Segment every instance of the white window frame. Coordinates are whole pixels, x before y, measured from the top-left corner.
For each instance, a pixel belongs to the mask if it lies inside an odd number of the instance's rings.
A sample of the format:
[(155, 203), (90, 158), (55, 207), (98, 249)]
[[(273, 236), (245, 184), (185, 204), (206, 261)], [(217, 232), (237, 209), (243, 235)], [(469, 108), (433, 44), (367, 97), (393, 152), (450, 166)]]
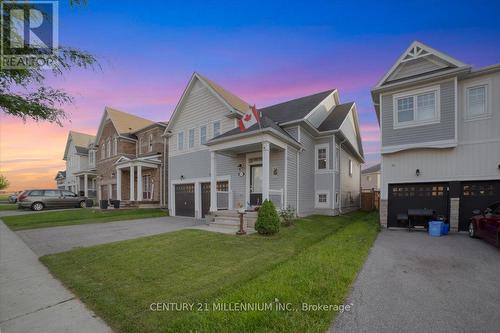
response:
[(104, 160), (106, 157), (105, 148), (106, 144), (104, 140), (103, 141), (100, 147), (101, 151), (101, 160)]
[(353, 175), (353, 163), (352, 159), (349, 159), (348, 162), (348, 168), (349, 176), (352, 177)]
[[(195, 144), (196, 133), (195, 128), (190, 128), (188, 132), (188, 149), (194, 148)], [(191, 133), (193, 134), (191, 137)], [(192, 137), (192, 142), (191, 140)]]
[[(324, 172), (330, 171), (329, 165), (330, 159), (329, 148), (329, 144), (327, 143), (323, 144), (319, 144), (315, 145), (315, 171), (319, 173)], [(319, 156), (318, 151), (320, 149), (325, 149), (326, 151), (326, 168), (324, 169), (319, 169), (318, 160)]]
[(142, 154), (142, 136), (139, 136), (138, 141), (138, 154)]
[[(201, 127), (200, 125), (200, 144), (206, 144), (207, 140), (207, 132), (208, 134), (207, 130), (208, 130), (206, 125), (202, 125)], [(205, 131), (204, 139), (203, 141), (202, 131), (203, 127)]]
[(113, 146), (113, 155), (117, 155), (118, 153), (118, 137), (114, 137)]
[[(470, 121), (490, 118), (492, 114), (491, 105), (492, 107), (491, 98), (490, 88), (492, 85), (492, 79), (483, 79), (481, 80), (475, 80), (464, 84), (464, 92), (463, 90), (464, 98), (464, 119)], [(469, 115), (469, 103), (468, 99), (469, 95), (468, 93), (470, 89), (475, 88), (482, 87), (480, 86), (485, 86), (485, 113), (478, 115)]]
[(149, 133), (148, 138), (148, 152), (152, 152), (153, 150), (153, 134), (151, 133)]
[[(398, 129), (426, 125), (435, 124), (440, 122), (440, 116), (441, 112), (440, 107), (440, 85), (433, 86), (417, 89), (400, 93), (393, 95), (393, 125), (394, 129)], [(433, 119), (423, 120), (418, 120), (418, 109), (417, 96), (429, 93), (434, 93), (435, 97), (434, 102), (435, 102), (434, 117)], [(413, 121), (398, 122), (398, 114), (397, 101), (403, 98), (407, 98), (409, 97), (413, 97)]]
[[(330, 208), (330, 203), (329, 205), (330, 197), (330, 191), (325, 190), (315, 191), (315, 208)], [(322, 195), (326, 195), (326, 202), (319, 202), (319, 196)]]
[[(177, 149), (180, 151), (184, 150), (184, 131), (181, 131), (177, 133)], [(181, 141), (181, 137), (182, 135), (182, 139)]]
[[(222, 128), (221, 121), (219, 120), (215, 120), (214, 122), (213, 120), (212, 127), (212, 138), (213, 138), (221, 134), (222, 134)], [(219, 132), (216, 136), (215, 129), (215, 124), (218, 123), (219, 125)]]

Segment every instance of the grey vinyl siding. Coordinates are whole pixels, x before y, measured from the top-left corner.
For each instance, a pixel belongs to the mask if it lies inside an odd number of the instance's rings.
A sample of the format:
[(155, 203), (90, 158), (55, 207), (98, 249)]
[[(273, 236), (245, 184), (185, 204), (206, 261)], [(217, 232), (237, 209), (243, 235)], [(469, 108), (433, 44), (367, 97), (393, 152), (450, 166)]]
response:
[(241, 164), (244, 169), (246, 156), (244, 154), (240, 154), (234, 157), (231, 157), (223, 155), (217, 155), (216, 162), (217, 160), (217, 176), (230, 176), (230, 185), (233, 197), (233, 202), (234, 208), (237, 208), (240, 202), (244, 207), (245, 203), (245, 176), (239, 178), (238, 171), (239, 171), (237, 166)]
[[(200, 143), (200, 128), (203, 124), (207, 126), (207, 141), (213, 138), (213, 123), (219, 120), (221, 125), (220, 134), (235, 128), (235, 120), (227, 117), (231, 111), (198, 80), (194, 85), (177, 112), (176, 118), (174, 120), (171, 130), (173, 134), (168, 141), (170, 155), (177, 155), (206, 149), (208, 148)], [(189, 149), (188, 142), (190, 129), (195, 129), (195, 134), (194, 147)], [(178, 134), (180, 131), (184, 132), (184, 147), (180, 152), (178, 149)]]
[[(270, 190), (280, 190), (284, 189), (284, 151), (270, 151), (270, 165), (269, 178)], [(275, 167), (279, 173), (275, 176), (273, 171), (274, 171)]]
[(389, 82), (394, 80), (398, 80), (404, 78), (409, 78), (413, 76), (437, 70), (443, 67), (424, 58), (420, 58), (407, 62), (401, 64), (397, 71), (396, 71), (389, 77), (387, 81)]
[[(400, 92), (396, 91), (391, 94), (382, 95), (381, 115), (382, 137), (382, 147), (393, 146), (447, 140), (451, 140), (455, 138), (455, 90), (454, 81), (450, 80), (439, 84), (440, 86), (440, 122), (435, 124), (417, 126), (398, 129), (393, 129), (393, 95)], [(414, 89), (424, 88), (426, 86), (415, 86)]]
[(295, 127), (291, 127), (285, 128), (285, 131), (296, 140), (298, 140), (298, 128), (296, 125)]
[(169, 179), (174, 180), (179, 180), (182, 174), (185, 179), (194, 178), (201, 178), (210, 176), (210, 152), (207, 150), (197, 152), (174, 156), (170, 156), (168, 160), (169, 172)]
[(287, 205), (288, 205), (296, 210), (297, 194), (297, 149), (288, 146), (288, 154), (287, 185)]
[(307, 215), (314, 212), (314, 198), (315, 192), (314, 188), (315, 184), (315, 166), (314, 162), (315, 156), (314, 148), (315, 142), (313, 138), (305, 129), (301, 127), (301, 142), (305, 148), (300, 154), (299, 181), (300, 182), (299, 189), (299, 215)]
[(319, 127), (321, 123), (325, 120), (329, 113), (329, 111), (324, 103), (318, 105), (314, 112), (310, 115), (308, 119), (315, 127)]
[[(360, 184), (360, 168), (361, 164), (355, 157), (345, 150), (341, 148), (341, 162), (340, 171), (341, 193), (341, 205), (343, 212), (354, 210), (359, 208)], [(353, 173), (351, 177), (349, 174), (349, 160), (351, 160), (353, 164)]]

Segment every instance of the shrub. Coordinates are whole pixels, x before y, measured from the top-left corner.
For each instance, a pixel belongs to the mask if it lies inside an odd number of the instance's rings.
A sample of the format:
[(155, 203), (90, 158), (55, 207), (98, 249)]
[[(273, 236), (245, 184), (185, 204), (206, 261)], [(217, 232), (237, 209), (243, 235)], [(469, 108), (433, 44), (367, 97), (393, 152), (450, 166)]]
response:
[(279, 232), (280, 220), (277, 212), (273, 203), (269, 200), (265, 200), (259, 210), (257, 220), (255, 226), (256, 231), (260, 234), (269, 235), (275, 234), (275, 233)]
[(285, 226), (291, 226), (294, 218), (296, 217), (295, 210), (295, 209), (290, 206), (289, 206), (285, 209), (281, 210), (279, 214), (282, 220), (282, 224)]

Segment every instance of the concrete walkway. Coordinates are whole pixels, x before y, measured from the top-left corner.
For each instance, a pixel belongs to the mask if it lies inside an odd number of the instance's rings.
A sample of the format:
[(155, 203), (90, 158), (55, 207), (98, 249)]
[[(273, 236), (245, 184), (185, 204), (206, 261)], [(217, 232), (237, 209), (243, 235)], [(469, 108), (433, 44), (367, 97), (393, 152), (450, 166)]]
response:
[(409, 232), (401, 230), (383, 230), (379, 235), (354, 285), (351, 295), (345, 303), (353, 305), (353, 310), (339, 315), (330, 331), (339, 333), (354, 332), (386, 333), (397, 332), (478, 332), (499, 332), (500, 314), (500, 251), (493, 246), (479, 239), (470, 239), (467, 234), (457, 233), (438, 238), (430, 237), (424, 232)]
[(16, 234), (21, 237), (24, 241), (38, 256), (67, 251), (77, 247), (86, 247), (101, 244), (147, 236), (179, 230), (195, 226), (203, 222), (191, 218), (175, 217), (160, 217), (158, 218), (151, 218), (123, 221), (89, 224), (33, 229), (17, 231)]
[(92, 332), (96, 333), (111, 332), (110, 328), (83, 305), (73, 294), (63, 287), (61, 283), (53, 277), (43, 265), (39, 262), (37, 257), (19, 237), (9, 229), (0, 220), (0, 329), (2, 333), (23, 333), (27, 332), (48, 333), (55, 333), (64, 332), (69, 333)]

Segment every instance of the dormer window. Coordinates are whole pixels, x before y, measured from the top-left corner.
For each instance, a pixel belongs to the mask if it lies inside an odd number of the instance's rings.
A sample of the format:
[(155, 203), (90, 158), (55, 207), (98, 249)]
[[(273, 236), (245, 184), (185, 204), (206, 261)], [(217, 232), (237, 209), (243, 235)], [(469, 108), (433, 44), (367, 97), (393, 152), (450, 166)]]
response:
[(394, 95), (393, 101), (394, 105), (394, 128), (399, 128), (417, 126), (439, 122), (439, 86), (426, 88)]
[(101, 156), (101, 160), (104, 160), (106, 158), (105, 153), (105, 146), (104, 141), (100, 146)]
[(108, 137), (107, 142), (106, 149), (108, 159), (110, 156), (111, 158), (111, 139), (109, 138)]
[(113, 147), (113, 155), (117, 155), (118, 153), (118, 138), (116, 137), (114, 138)]
[(152, 152), (153, 150), (153, 134), (149, 134), (148, 141), (148, 152)]

